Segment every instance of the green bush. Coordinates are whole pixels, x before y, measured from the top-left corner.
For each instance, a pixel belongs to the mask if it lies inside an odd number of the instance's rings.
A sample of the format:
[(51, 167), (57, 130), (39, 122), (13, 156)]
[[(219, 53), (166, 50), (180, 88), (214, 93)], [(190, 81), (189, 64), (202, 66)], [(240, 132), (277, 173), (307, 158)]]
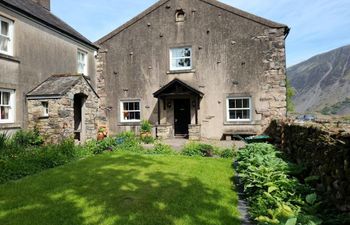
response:
[(141, 132), (151, 132), (152, 128), (152, 127), (151, 123), (147, 120), (142, 120), (141, 123), (141, 129), (140, 127)]
[(56, 145), (50, 145), (39, 147), (28, 147), (19, 151), (16, 148), (12, 149), (8, 149), (8, 151), (0, 156), (0, 183), (4, 183), (10, 180), (14, 180), (19, 179), (25, 176), (31, 175), (44, 170), (47, 169), (62, 165), (66, 163), (77, 159), (83, 156), (81, 151), (80, 153), (81, 148), (77, 148), (74, 144), (74, 140), (70, 139), (67, 139)]
[(11, 144), (18, 147), (38, 146), (42, 145), (44, 143), (43, 138), (36, 129), (33, 131), (28, 131), (20, 130), (16, 132), (13, 136), (11, 140), (12, 140)]
[(215, 150), (213, 146), (208, 144), (205, 144), (197, 142), (188, 142), (184, 147), (181, 153), (182, 155), (191, 156), (197, 156), (208, 157), (212, 157), (214, 154)]
[(199, 156), (203, 157), (204, 155), (200, 149), (199, 146), (200, 144), (196, 142), (190, 142), (186, 144), (183, 149), (181, 153), (182, 155), (191, 156)]
[(143, 150), (143, 149), (140, 143), (140, 139), (132, 132), (123, 132), (116, 136), (115, 142), (116, 144), (115, 149), (118, 150), (134, 152), (142, 152)]
[(141, 141), (146, 144), (150, 144), (154, 143), (155, 139), (151, 136), (145, 136), (141, 138)]
[(320, 220), (317, 216), (314, 209), (317, 207), (317, 196), (309, 186), (303, 185), (295, 178), (291, 177), (288, 173), (290, 171), (289, 164), (280, 158), (281, 153), (276, 150), (273, 145), (265, 144), (250, 144), (238, 152), (237, 160), (239, 163), (237, 170), (244, 185), (244, 191), (250, 204), (250, 213), (255, 220), (260, 224), (296, 224), (297, 222), (301, 224), (320, 224)]
[(154, 148), (146, 152), (149, 154), (158, 154), (167, 155), (171, 155), (175, 154), (175, 151), (170, 147), (172, 146), (170, 146), (159, 142), (155, 144)]
[(231, 158), (235, 157), (235, 151), (234, 149), (230, 149), (229, 148), (222, 150), (220, 153), (220, 157), (223, 158)]
[(6, 148), (9, 138), (6, 132), (2, 132), (4, 133), (0, 133), (0, 152), (5, 148)]

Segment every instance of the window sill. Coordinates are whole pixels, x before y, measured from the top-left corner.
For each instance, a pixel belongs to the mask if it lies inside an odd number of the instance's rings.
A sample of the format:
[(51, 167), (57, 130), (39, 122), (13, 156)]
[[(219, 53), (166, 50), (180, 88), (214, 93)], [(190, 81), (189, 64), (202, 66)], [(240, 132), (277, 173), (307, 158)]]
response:
[(226, 121), (225, 120), (224, 125), (228, 126), (233, 125), (233, 126), (236, 125), (261, 125), (261, 122), (259, 121)]
[(12, 123), (8, 122), (10, 123), (0, 123), (0, 128), (2, 129), (6, 129), (4, 130), (9, 129), (7, 130), (14, 129), (21, 129), (21, 125), (16, 123)]
[(5, 59), (6, 60), (15, 62), (20, 63), (20, 62), (19, 58), (12, 56), (1, 53), (0, 54), (0, 59)]
[(167, 71), (167, 74), (174, 74), (189, 73), (194, 73), (197, 71), (193, 69), (189, 69), (187, 70), (173, 70)]
[(119, 121), (118, 126), (140, 126), (141, 122), (142, 121), (136, 121), (134, 122), (120, 122)]

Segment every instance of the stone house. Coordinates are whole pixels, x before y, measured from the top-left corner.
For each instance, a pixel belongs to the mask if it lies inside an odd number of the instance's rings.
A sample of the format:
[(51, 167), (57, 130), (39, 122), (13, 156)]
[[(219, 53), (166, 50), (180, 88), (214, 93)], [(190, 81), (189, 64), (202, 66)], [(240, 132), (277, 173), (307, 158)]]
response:
[(29, 120), (28, 125), (29, 129), (37, 129), (46, 137), (46, 141), (50, 143), (54, 143), (71, 136), (74, 134), (74, 139), (83, 142), (89, 139), (95, 139), (97, 128), (97, 120), (98, 104), (99, 98), (90, 83), (84, 75), (74, 75), (64, 74), (62, 75), (53, 75), (27, 94), (28, 116)]
[[(50, 12), (50, 0), (0, 0), (0, 98), (0, 107), (1, 111), (0, 116), (0, 130), (11, 133), (17, 129), (31, 127), (33, 121), (31, 113), (28, 120), (28, 112), (26, 98), (26, 94), (54, 74), (84, 74), (84, 78), (79, 78), (79, 82), (88, 83), (83, 85), (95, 88), (95, 55), (98, 47)], [(59, 99), (48, 99), (46, 96), (40, 103), (38, 98), (35, 103), (32, 100), (28, 102), (29, 110), (32, 113), (34, 105), (49, 106), (49, 117), (51, 117), (51, 112), (56, 112), (57, 106), (52, 102), (56, 101), (59, 102)], [(91, 94), (91, 102), (95, 103), (96, 97), (92, 90), (85, 92), (85, 87), (82, 96), (89, 93), (88, 100)], [(65, 122), (54, 124), (52, 129), (61, 128), (67, 123), (71, 123), (71, 118)], [(68, 91), (74, 92), (78, 89), (78, 84)], [(44, 115), (40, 124), (48, 120)], [(96, 126), (94, 123), (88, 126)], [(68, 126), (74, 127), (73, 123)], [(98, 108), (97, 103), (94, 107)], [(71, 93), (67, 94), (71, 97)], [(66, 101), (62, 97), (62, 101)]]
[(138, 131), (141, 119), (150, 120), (156, 127), (158, 137), (169, 138), (177, 136), (193, 139), (205, 138), (214, 139), (224, 138), (228, 134), (259, 134), (264, 132), (272, 118), (282, 118), (286, 116), (286, 76), (285, 41), (290, 29), (285, 25), (267, 20), (232, 7), (215, 0), (161, 0), (128, 22), (96, 42), (100, 47), (97, 58), (96, 84), (101, 106), (100, 116), (108, 126), (111, 133), (131, 130)]

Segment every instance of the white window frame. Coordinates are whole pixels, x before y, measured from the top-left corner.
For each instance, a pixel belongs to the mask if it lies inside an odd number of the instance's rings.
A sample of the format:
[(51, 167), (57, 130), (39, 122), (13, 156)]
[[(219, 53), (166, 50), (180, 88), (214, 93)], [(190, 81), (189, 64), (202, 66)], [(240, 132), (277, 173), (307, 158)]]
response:
[(47, 101), (42, 101), (43, 111), (43, 117), (48, 117), (49, 115), (49, 102)]
[(3, 92), (7, 92), (10, 93), (9, 105), (3, 105), (1, 101), (2, 101), (2, 96), (1, 96), (0, 107), (3, 106), (10, 107), (9, 114), (9, 118), (7, 119), (1, 119), (1, 115), (0, 118), (0, 124), (13, 123), (14, 123), (15, 119), (15, 90), (7, 89), (0, 89), (0, 95), (2, 95)]
[[(191, 70), (193, 67), (193, 51), (191, 46), (187, 46), (185, 47), (180, 47), (170, 48), (169, 53), (170, 63), (170, 71), (174, 71)], [(190, 59), (191, 66), (187, 67), (173, 67), (173, 60), (175, 59)], [(188, 56), (178, 57), (173, 57), (173, 50), (180, 49), (186, 49), (186, 48), (190, 49), (191, 54), (188, 58)]]
[[(252, 121), (252, 98), (250, 97), (228, 97), (226, 101), (226, 118), (228, 122), (247, 122)], [(236, 110), (234, 111), (243, 110), (249, 110), (249, 119), (231, 119), (230, 116), (230, 111), (232, 110)], [(242, 108), (230, 108), (229, 105), (230, 100), (245, 100), (248, 99), (249, 101), (249, 108), (246, 108), (242, 106)]]
[[(77, 72), (78, 74), (82, 74), (86, 76), (88, 75), (88, 54), (87, 52), (80, 49), (78, 49), (77, 54)], [(80, 61), (80, 55), (81, 53), (84, 57), (84, 61)], [(84, 70), (82, 71), (80, 71), (80, 65), (83, 64), (84, 66)]]
[[(9, 40), (8, 46), (8, 50), (6, 51), (4, 51), (0, 49), (0, 53), (12, 56), (13, 54), (13, 26), (14, 22), (13, 21), (8, 19), (1, 16), (0, 17), (0, 36), (3, 37), (8, 38)], [(9, 25), (9, 32), (8, 36), (2, 35), (1, 32), (1, 23), (2, 21), (8, 23)]]
[[(139, 100), (124, 100), (120, 101), (120, 121), (124, 123), (136, 123), (141, 122), (141, 101)], [(140, 114), (140, 119), (133, 119), (129, 120), (124, 118), (124, 113), (126, 112), (139, 112)], [(124, 103), (139, 103), (139, 110), (124, 110)]]

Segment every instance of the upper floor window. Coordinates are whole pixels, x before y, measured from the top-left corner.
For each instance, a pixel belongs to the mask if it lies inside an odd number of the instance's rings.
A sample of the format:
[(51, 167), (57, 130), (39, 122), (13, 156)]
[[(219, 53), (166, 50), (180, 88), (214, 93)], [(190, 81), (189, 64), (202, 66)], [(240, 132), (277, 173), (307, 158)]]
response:
[(83, 51), (79, 50), (78, 49), (77, 58), (77, 62), (78, 66), (77, 70), (78, 74), (82, 74), (87, 75), (88, 73), (88, 66), (87, 53)]
[(11, 55), (13, 54), (13, 21), (7, 19), (0, 16), (0, 53)]
[(252, 112), (251, 105), (251, 98), (249, 97), (243, 97), (241, 98), (228, 98), (227, 101), (227, 121), (250, 121), (251, 119), (251, 110)]
[(120, 106), (121, 104), (121, 122), (140, 122), (141, 118), (141, 114), (140, 101), (138, 100), (134, 100), (130, 101), (121, 101)]
[(15, 100), (14, 99), (15, 93), (13, 90), (1, 89), (0, 90), (0, 123), (13, 123), (14, 121), (14, 104)]
[(182, 48), (174, 48), (170, 49), (170, 70), (185, 70), (192, 69), (192, 48), (190, 47), (186, 47)]

